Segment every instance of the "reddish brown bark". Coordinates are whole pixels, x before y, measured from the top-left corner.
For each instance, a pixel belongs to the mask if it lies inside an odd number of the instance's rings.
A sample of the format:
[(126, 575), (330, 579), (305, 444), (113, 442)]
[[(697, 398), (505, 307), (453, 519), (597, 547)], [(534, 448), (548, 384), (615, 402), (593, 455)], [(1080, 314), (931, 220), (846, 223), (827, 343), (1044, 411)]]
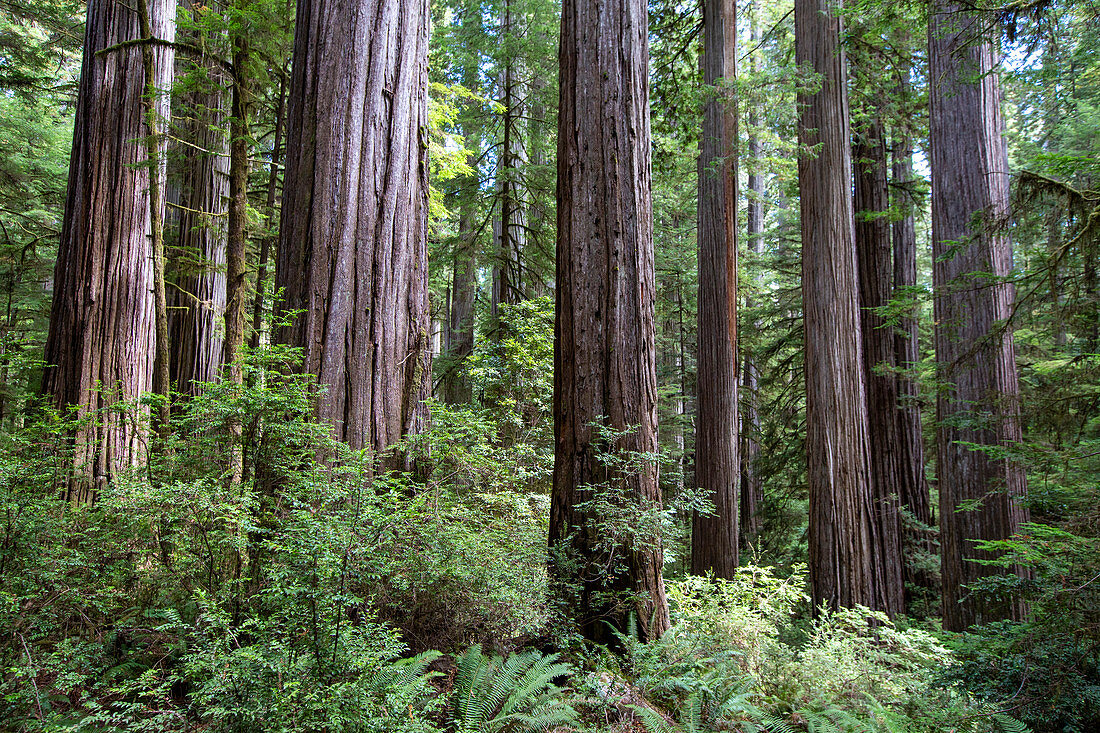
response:
[(280, 335), (280, 341), (303, 348), (305, 372), (315, 375), (325, 390), (318, 398), (317, 415), (334, 426), (336, 435), (354, 447), (369, 447), (380, 453), (408, 433), (419, 432), (428, 417), (423, 401), (430, 388), (429, 316), (427, 282), (427, 64), (428, 6), (426, 0), (310, 0), (299, 3), (288, 119), (287, 165), (276, 283), (285, 293), (282, 311), (304, 310)]
[(713, 515), (694, 514), (692, 531), (691, 572), (699, 576), (709, 572), (720, 578), (734, 578), (738, 564), (738, 483), (740, 471), (738, 435), (737, 368), (737, 129), (736, 100), (731, 87), (736, 74), (736, 5), (734, 0), (707, 0), (704, 4), (704, 51), (702, 59), (704, 84), (710, 87), (703, 111), (703, 125), (698, 163), (699, 198), (698, 205), (698, 318), (696, 460), (695, 481), (715, 505)]
[(890, 229), (885, 131), (880, 118), (874, 117), (858, 135), (853, 150), (856, 172), (854, 189), (855, 237), (859, 275), (859, 293), (864, 382), (866, 389), (870, 450), (869, 461), (877, 524), (881, 534), (883, 570), (888, 574), (881, 580), (886, 596), (886, 609), (891, 616), (904, 611), (904, 592), (899, 506), (901, 482), (898, 439), (898, 399), (893, 331), (878, 312), (891, 300), (892, 264), (892, 246)]
[(803, 252), (803, 300), (805, 328), (807, 404), (807, 468), (810, 498), (809, 537), (811, 585), (814, 602), (840, 607), (865, 606), (886, 611), (889, 607), (885, 567), (868, 462), (869, 445), (863, 371), (851, 187), (852, 176), (845, 56), (839, 42), (842, 21), (824, 0), (795, 0), (796, 56), (799, 65), (821, 75), (821, 88), (813, 94), (800, 94), (799, 142), (804, 150), (818, 150), (799, 158)]
[[(149, 84), (163, 91), (171, 86), (174, 56), (169, 48), (156, 46), (155, 79), (146, 79), (140, 46), (106, 51), (117, 44), (141, 38), (141, 25), (136, 9), (112, 0), (93, 0), (89, 4), (65, 213), (54, 276), (54, 297), (46, 346), (43, 388), (58, 408), (75, 407), (78, 416), (91, 420), (75, 432), (77, 477), (67, 492), (72, 500), (90, 501), (101, 487), (118, 473), (139, 463), (144, 454), (147, 410), (135, 408), (126, 415), (106, 410), (122, 400), (133, 400), (152, 388), (155, 320), (151, 242), (150, 175), (163, 176), (163, 166), (148, 166), (148, 152), (143, 141), (150, 134), (141, 102)], [(174, 39), (175, 2), (150, 1), (148, 29), (157, 38)]]
[(942, 386), (937, 403), (938, 481), (940, 500), (944, 628), (954, 630), (1022, 613), (1021, 605), (970, 595), (966, 586), (979, 578), (1003, 571), (971, 561), (993, 557), (974, 548), (975, 541), (1004, 539), (1012, 535), (1028, 517), (1023, 504), (1027, 483), (1021, 466), (997, 452), (970, 447), (1008, 448), (1021, 439), (1015, 354), (1011, 330), (999, 325), (1010, 313), (1014, 292), (1005, 279), (1011, 270), (1011, 244), (1002, 227), (1008, 214), (1008, 170), (994, 48), (982, 35), (981, 21), (956, 2), (935, 2), (929, 28), (932, 215), (937, 363)]
[[(656, 450), (656, 380), (647, 39), (647, 12), (644, 0), (564, 0), (561, 25), (558, 160), (558, 228), (555, 341), (554, 406), (556, 444), (549, 541), (553, 556), (572, 555), (573, 562), (555, 564), (556, 575), (586, 635), (596, 640), (610, 637), (605, 620), (625, 628), (627, 613), (634, 612), (643, 639), (658, 638), (670, 624), (662, 574), (663, 554), (660, 536), (631, 537), (627, 526), (610, 538), (598, 529), (592, 510), (583, 508), (599, 485), (617, 492), (628, 505), (624, 510), (660, 508), (661, 496), (655, 466), (650, 460), (628, 470), (609, 467), (599, 454), (651, 453)], [(617, 436), (608, 446), (593, 427), (594, 422), (611, 428)], [(615, 602), (622, 592), (632, 595), (627, 603)]]

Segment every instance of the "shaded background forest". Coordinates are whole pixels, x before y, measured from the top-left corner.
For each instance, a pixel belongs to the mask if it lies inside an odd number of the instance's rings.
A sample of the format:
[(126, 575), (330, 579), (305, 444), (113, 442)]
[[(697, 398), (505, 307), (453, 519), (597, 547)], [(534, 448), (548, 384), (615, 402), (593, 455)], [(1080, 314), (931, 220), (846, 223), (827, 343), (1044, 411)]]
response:
[[(673, 630), (644, 644), (623, 627), (607, 635), (617, 655), (587, 643), (546, 573), (546, 542), (554, 464), (554, 317), (560, 4), (538, 0), (432, 3), (429, 48), (427, 241), (430, 372), (431, 399), (400, 447), (402, 473), (382, 475), (359, 437), (322, 428), (310, 382), (285, 366), (301, 357), (284, 346), (276, 275), (288, 124), (295, 9), (279, 0), (180, 6), (164, 136), (165, 361), (159, 364), (174, 396), (124, 414), (160, 421), (139, 464), (100, 486), (93, 507), (56, 496), (74, 462), (68, 436), (83, 429), (40, 403), (84, 38), (82, 3), (0, 1), (0, 423), (3, 427), (0, 617), (4, 640), (1, 726), (15, 730), (539, 730), (555, 725), (600, 729), (889, 730), (1093, 730), (1100, 719), (1100, 631), (1097, 546), (1100, 463), (1100, 193), (1100, 20), (1093, 4), (1052, 2), (992, 9), (980, 16), (1006, 57), (999, 71), (1012, 190), (1009, 222), (1016, 300), (1005, 328), (1015, 333), (1022, 442), (977, 448), (1026, 469), (1031, 525), (991, 546), (994, 565), (1025, 572), (989, 575), (973, 589), (988, 596), (1026, 598), (1027, 614), (956, 633), (943, 632), (935, 397), (946, 389), (935, 358), (929, 171), (927, 9), (919, 4), (853, 2), (843, 9), (854, 166), (889, 155), (888, 197), (855, 220), (892, 229), (894, 252), (909, 225), (917, 256), (909, 273), (887, 259), (888, 290), (873, 316), (899, 345), (883, 375), (920, 428), (926, 517), (903, 511), (903, 614), (813, 613), (805, 582), (810, 545), (797, 96), (820, 83), (796, 66), (792, 4), (739, 4), (736, 93), (738, 116), (738, 327), (740, 573), (710, 586), (692, 575), (692, 515), (702, 507), (697, 486), (699, 154), (703, 109), (715, 90), (703, 84), (700, 6), (656, 1), (648, 8), (660, 509), (626, 509), (614, 499), (591, 499), (608, 537), (661, 537)], [(236, 297), (244, 322), (227, 331), (223, 313)], [(462, 695), (490, 701), (475, 710), (455, 702)], [(507, 695), (526, 716), (505, 720)]]

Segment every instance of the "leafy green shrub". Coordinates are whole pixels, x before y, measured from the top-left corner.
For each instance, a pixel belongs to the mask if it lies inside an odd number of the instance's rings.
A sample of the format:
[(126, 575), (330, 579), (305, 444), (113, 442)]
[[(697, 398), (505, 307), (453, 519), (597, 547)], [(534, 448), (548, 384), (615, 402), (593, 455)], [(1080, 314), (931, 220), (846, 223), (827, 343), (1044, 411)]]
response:
[(1023, 622), (1002, 621), (976, 627), (958, 637), (955, 647), (962, 664), (947, 671), (945, 677), (991, 703), (1010, 709), (1013, 715), (1036, 730), (1075, 733), (1100, 729), (1100, 583), (1100, 540), (1040, 524), (1027, 524), (1014, 539), (983, 543), (983, 547), (1000, 555), (993, 563), (1007, 567), (1018, 565), (1030, 570), (1029, 577), (1021, 580), (1013, 574), (974, 585), (973, 592), (1003, 592), (1005, 583), (1028, 600), (1028, 618)]

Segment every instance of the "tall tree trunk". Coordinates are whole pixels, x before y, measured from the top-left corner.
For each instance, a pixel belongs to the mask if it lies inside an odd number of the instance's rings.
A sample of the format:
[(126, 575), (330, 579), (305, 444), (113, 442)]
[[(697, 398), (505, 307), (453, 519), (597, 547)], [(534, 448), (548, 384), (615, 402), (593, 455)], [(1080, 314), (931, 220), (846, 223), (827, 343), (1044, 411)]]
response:
[(841, 21), (824, 0), (795, 0), (796, 57), (800, 66), (822, 75), (821, 89), (812, 94), (800, 94), (799, 142), (803, 151), (820, 147), (816, 155), (803, 155), (799, 161), (803, 254), (802, 277), (806, 358), (808, 479), (810, 498), (809, 541), (812, 594), (815, 605), (826, 602), (835, 607), (865, 606), (886, 611), (889, 607), (881, 533), (877, 523), (868, 462), (869, 446), (858, 303), (858, 285), (852, 209), (850, 144), (845, 56), (839, 42)]
[(251, 93), (248, 67), (250, 63), (248, 41), (242, 33), (234, 39), (233, 62), (235, 73), (231, 89), (229, 202), (228, 207), (228, 238), (226, 260), (226, 292), (224, 354), (228, 380), (234, 384), (242, 384), (242, 371), (239, 361), (240, 351), (245, 342), (247, 228), (250, 120)]
[(318, 416), (334, 425), (336, 435), (356, 448), (368, 447), (380, 454), (404, 435), (421, 431), (427, 420), (425, 400), (430, 390), (429, 314), (427, 282), (427, 43), (429, 16), (427, 0), (302, 0), (298, 9), (288, 123), (287, 164), (276, 283), (285, 290), (284, 311), (304, 310), (280, 335), (280, 341), (303, 348), (304, 366), (327, 390), (318, 396)]
[(527, 217), (524, 187), (521, 181), (526, 161), (526, 154), (521, 132), (525, 113), (525, 95), (521, 79), (522, 69), (516, 50), (521, 31), (519, 24), (519, 12), (514, 5), (514, 0), (504, 0), (504, 16), (502, 26), (506, 51), (503, 74), (503, 139), (499, 170), (501, 191), (501, 232), (500, 243), (501, 275), (499, 303), (517, 304), (524, 297), (523, 278), (523, 252), (526, 242)]
[[(155, 79), (145, 79), (141, 48), (128, 47), (105, 52), (109, 48), (141, 37), (141, 22), (135, 9), (113, 0), (92, 0), (88, 7), (83, 64), (79, 91), (65, 212), (54, 275), (54, 296), (46, 348), (43, 390), (59, 408), (75, 407), (79, 418), (94, 418), (94, 424), (85, 424), (76, 432), (76, 476), (67, 489), (71, 501), (90, 501), (109, 479), (143, 459), (146, 436), (141, 417), (105, 410), (121, 400), (135, 400), (152, 386), (155, 338), (151, 234), (150, 178), (162, 176), (163, 165), (151, 166), (143, 140), (150, 134), (141, 103), (147, 87), (170, 88), (173, 70), (173, 53), (168, 47), (156, 45)], [(157, 39), (174, 40), (175, 2), (150, 0), (148, 29)]]
[[(477, 269), (476, 191), (463, 191), (460, 207), (459, 236), (452, 260), (451, 306), (449, 314), (451, 341), (448, 347), (449, 366), (443, 380), (443, 400), (449, 404), (460, 404), (470, 402), (472, 395), (470, 383), (465, 373), (464, 362), (473, 351), (475, 332), (474, 327)], [(467, 186), (475, 187), (479, 184), (476, 172), (467, 181)], [(473, 169), (476, 165), (476, 155), (471, 153), (468, 157), (468, 163)]]
[[(753, 353), (742, 345), (742, 389), (739, 394), (742, 418), (741, 443), (740, 540), (743, 548), (755, 542), (762, 528), (759, 514), (762, 503), (762, 486), (755, 463), (760, 453), (759, 365)], [(748, 175), (747, 220), (748, 248), (759, 257), (764, 251), (764, 177), (760, 174), (763, 152), (757, 129), (760, 123), (758, 113), (754, 107), (749, 113), (748, 152), (751, 167)], [(750, 8), (750, 38), (754, 49), (760, 39), (757, 18), (758, 8), (756, 2)], [(750, 55), (750, 72), (754, 77), (757, 69), (757, 54), (754, 50)], [(758, 332), (762, 326), (758, 322), (753, 324)]]
[(257, 267), (256, 288), (253, 304), (252, 331), (250, 346), (256, 348), (267, 339), (267, 328), (265, 321), (269, 271), (272, 247), (277, 242), (278, 234), (275, 219), (277, 209), (279, 172), (282, 163), (283, 143), (285, 128), (286, 106), (286, 79), (281, 77), (276, 105), (276, 118), (270, 162), (264, 210), (264, 215), (270, 230), (262, 240)]
[(971, 561), (994, 556), (974, 548), (975, 541), (1005, 539), (1028, 517), (1022, 502), (1027, 490), (1023, 468), (999, 454), (971, 446), (1008, 447), (1021, 439), (1018, 399), (1019, 394), (1012, 332), (996, 324), (1009, 316), (1014, 293), (1011, 285), (1003, 281), (1011, 269), (1011, 245), (1002, 228), (1008, 213), (1008, 169), (993, 45), (981, 36), (981, 21), (956, 2), (936, 1), (930, 18), (929, 39), (931, 118), (932, 217), (937, 361), (942, 385), (937, 403), (938, 477), (940, 500), (944, 627), (952, 630), (1023, 613), (1021, 605), (976, 597), (965, 586), (981, 577), (1003, 571)]
[(176, 287), (170, 293), (170, 377), (175, 389), (186, 395), (197, 395), (200, 390), (199, 384), (215, 381), (222, 362), (222, 329), (218, 326), (225, 309), (225, 271), (229, 169), (228, 137), (221, 131), (226, 121), (225, 94), (220, 91), (195, 91), (184, 97), (184, 104), (193, 116), (180, 132), (186, 138), (182, 146), (183, 171), (179, 197), (181, 204), (178, 210), (179, 234), (172, 261)]
[(902, 480), (899, 460), (898, 397), (893, 330), (876, 310), (887, 306), (891, 298), (892, 266), (892, 248), (889, 215), (887, 162), (885, 130), (880, 117), (873, 116), (856, 136), (853, 152), (856, 173), (854, 189), (855, 235), (859, 280), (864, 381), (866, 388), (870, 450), (871, 480), (878, 526), (881, 530), (884, 570), (889, 574), (881, 580), (886, 592), (887, 610), (891, 615), (904, 612), (904, 590), (899, 499)]
[[(919, 551), (930, 554), (936, 549), (927, 529), (933, 522), (928, 484), (925, 472), (925, 458), (919, 386), (912, 374), (920, 360), (918, 323), (915, 306), (900, 318), (894, 330), (895, 362), (900, 369), (897, 384), (899, 405), (897, 414), (899, 478), (901, 482), (898, 493), (901, 503), (921, 526), (903, 526), (903, 544), (908, 548), (907, 557)], [(908, 125), (903, 121), (895, 131), (892, 152), (892, 172), (894, 196), (893, 209), (897, 215), (892, 226), (893, 266), (893, 297), (910, 299), (917, 284), (917, 240), (916, 236), (912, 137)], [(903, 568), (907, 588), (933, 588), (936, 578), (907, 561)], [(897, 98), (906, 101), (913, 96), (908, 78), (909, 69), (904, 67), (897, 89)], [(911, 613), (914, 598), (910, 597), (906, 601)]]
[(697, 368), (698, 412), (696, 439), (696, 486), (704, 490), (714, 505), (714, 514), (707, 516), (695, 513), (692, 532), (691, 572), (699, 576), (711, 571), (716, 577), (733, 579), (738, 565), (738, 495), (739, 463), (736, 349), (737, 339), (737, 119), (736, 100), (731, 90), (736, 73), (736, 5), (734, 0), (707, 0), (704, 4), (704, 52), (702, 57), (704, 84), (712, 88), (703, 110), (703, 125), (698, 164), (699, 197), (698, 270), (699, 275)]
[[(599, 453), (650, 453), (657, 448), (654, 288), (654, 254), (652, 237), (647, 28), (647, 8), (644, 0), (564, 0), (560, 50), (560, 102), (558, 148), (558, 226), (555, 339), (554, 404), (556, 446), (549, 541), (554, 557), (576, 553), (575, 559), (554, 566), (558, 581), (577, 595), (570, 598), (588, 638), (609, 638), (606, 619), (624, 628), (628, 612), (634, 611), (643, 640), (657, 638), (670, 626), (662, 572), (663, 554), (660, 536), (607, 536), (595, 525), (598, 518), (582, 506), (594, 498), (593, 487), (604, 487), (630, 505), (624, 509), (655, 510), (662, 506), (656, 466), (647, 460), (628, 468), (608, 466)], [(609, 427), (616, 435), (609, 446), (592, 424)], [(616, 603), (607, 593), (627, 592), (629, 604)], [(605, 569), (626, 566), (610, 579)]]

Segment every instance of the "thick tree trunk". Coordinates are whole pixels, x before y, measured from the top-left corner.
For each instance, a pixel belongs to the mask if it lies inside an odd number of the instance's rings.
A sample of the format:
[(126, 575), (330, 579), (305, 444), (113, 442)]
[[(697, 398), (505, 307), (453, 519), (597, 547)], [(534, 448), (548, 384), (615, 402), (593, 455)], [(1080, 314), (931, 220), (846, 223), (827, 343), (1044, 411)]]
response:
[(809, 541), (812, 594), (815, 605), (825, 602), (835, 607), (865, 606), (883, 610), (889, 609), (886, 571), (869, 470), (866, 401), (863, 379), (857, 275), (852, 212), (850, 144), (845, 56), (839, 42), (841, 21), (823, 0), (795, 0), (796, 55), (799, 65), (817, 72), (823, 78), (818, 92), (800, 95), (799, 142), (804, 151), (820, 146), (816, 155), (803, 155), (799, 161), (803, 255), (803, 294), (806, 359), (808, 480), (810, 497)]
[[(895, 362), (900, 370), (897, 383), (899, 405), (897, 414), (899, 478), (901, 482), (898, 493), (902, 505), (921, 526), (903, 525), (903, 545), (908, 548), (907, 556), (919, 551), (931, 554), (935, 549), (929, 528), (933, 522), (928, 484), (925, 472), (925, 458), (921, 412), (921, 398), (917, 381), (912, 375), (920, 359), (918, 322), (914, 308), (900, 318), (894, 330)], [(892, 224), (893, 266), (893, 293), (895, 298), (909, 299), (917, 283), (917, 242), (915, 226), (914, 178), (912, 164), (912, 143), (908, 127), (903, 123), (894, 135), (892, 172), (894, 196), (893, 209), (899, 215)], [(931, 588), (936, 584), (933, 575), (907, 561), (902, 568), (907, 588)], [(907, 78), (903, 77), (898, 98), (908, 99), (911, 95)], [(917, 598), (909, 597), (906, 602), (912, 612), (912, 602)]]
[[(558, 151), (558, 229), (555, 338), (554, 405), (556, 444), (549, 541), (556, 563), (557, 577), (588, 638), (608, 639), (606, 620), (625, 628), (628, 611), (634, 611), (643, 639), (656, 639), (668, 628), (669, 618), (662, 574), (663, 554), (660, 536), (633, 535), (633, 527), (620, 527), (622, 534), (609, 536), (598, 529), (596, 515), (581, 506), (594, 498), (593, 486), (612, 493), (605, 499), (626, 502), (625, 510), (658, 510), (662, 504), (656, 466), (648, 460), (625, 468), (608, 466), (599, 453), (607, 450), (618, 457), (657, 450), (653, 240), (652, 236), (649, 113), (647, 66), (647, 8), (644, 0), (566, 0), (563, 4), (560, 53), (560, 101)], [(616, 433), (610, 445), (592, 425), (602, 424)]]
[[(67, 490), (72, 501), (89, 501), (117, 472), (136, 465), (144, 455), (146, 411), (135, 407), (136, 415), (102, 410), (122, 400), (133, 400), (152, 388), (155, 314), (151, 243), (150, 175), (162, 176), (164, 166), (151, 167), (143, 140), (149, 133), (141, 103), (148, 84), (162, 90), (171, 87), (174, 54), (168, 47), (156, 46), (156, 79), (146, 80), (141, 49), (132, 47), (103, 52), (114, 45), (141, 37), (141, 24), (136, 9), (112, 0), (92, 0), (88, 6), (83, 67), (79, 90), (65, 214), (54, 276), (54, 291), (43, 388), (58, 408), (75, 407), (80, 418), (95, 418), (95, 423), (82, 426), (76, 433), (76, 477)], [(174, 40), (175, 3), (156, 0), (149, 3), (149, 31), (158, 38)]]
[(876, 310), (886, 306), (891, 298), (892, 271), (885, 130), (880, 118), (874, 116), (857, 136), (853, 151), (856, 173), (854, 189), (855, 233), (859, 279), (864, 382), (866, 389), (870, 448), (870, 468), (877, 523), (881, 531), (884, 569), (888, 575), (881, 580), (886, 592), (887, 610), (891, 615), (904, 612), (904, 591), (899, 506), (899, 499), (902, 480), (899, 460), (898, 399), (893, 330)]
[(325, 391), (318, 396), (318, 416), (334, 425), (336, 435), (354, 447), (370, 447), (380, 454), (405, 434), (419, 432), (428, 419), (424, 401), (430, 390), (429, 313), (427, 283), (427, 39), (429, 18), (427, 0), (305, 0), (299, 3), (288, 124), (287, 164), (276, 283), (285, 290), (283, 312), (302, 309), (292, 326), (282, 329), (280, 341), (303, 348), (304, 371), (316, 375)]
[(1002, 570), (971, 561), (993, 557), (974, 548), (975, 541), (1004, 539), (1013, 534), (1028, 515), (1022, 504), (1027, 482), (1021, 466), (999, 454), (970, 446), (1008, 447), (1021, 439), (1016, 366), (1012, 331), (997, 325), (1009, 315), (1014, 294), (1011, 285), (1001, 280), (1011, 271), (1011, 245), (1002, 227), (1008, 214), (1008, 165), (1003, 137), (995, 53), (991, 44), (981, 37), (981, 22), (956, 2), (935, 2), (929, 28), (931, 131), (932, 213), (937, 363), (942, 386), (937, 404), (944, 627), (953, 630), (1022, 613), (1021, 605), (976, 597), (967, 592), (966, 584)]
[(183, 167), (178, 214), (179, 234), (172, 259), (176, 285), (169, 293), (170, 361), (170, 378), (175, 389), (185, 395), (197, 395), (201, 384), (215, 381), (222, 361), (222, 331), (220, 324), (225, 308), (225, 271), (229, 169), (228, 138), (222, 131), (226, 116), (224, 92), (194, 92), (183, 99), (193, 117), (180, 133), (187, 137), (182, 147)]
[(713, 515), (694, 514), (692, 534), (691, 572), (699, 576), (711, 571), (716, 577), (732, 579), (738, 566), (738, 497), (739, 461), (736, 351), (737, 347), (737, 109), (731, 86), (736, 74), (736, 5), (734, 0), (707, 0), (704, 4), (704, 51), (702, 59), (704, 81), (711, 93), (704, 106), (698, 170), (699, 192), (698, 266), (699, 280), (698, 307), (698, 412), (696, 439), (696, 486), (704, 490), (715, 506)]

